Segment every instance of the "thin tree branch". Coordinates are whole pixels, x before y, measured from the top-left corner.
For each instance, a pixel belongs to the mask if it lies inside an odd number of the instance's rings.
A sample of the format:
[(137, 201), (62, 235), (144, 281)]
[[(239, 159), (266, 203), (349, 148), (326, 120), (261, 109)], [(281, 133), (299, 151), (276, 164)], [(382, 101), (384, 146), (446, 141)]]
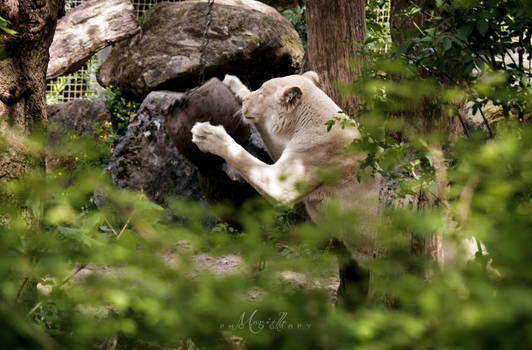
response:
[(62, 281), (59, 285), (56, 286), (56, 288), (59, 288), (63, 286), (72, 278), (85, 268), (88, 264), (84, 263), (86, 264), (83, 264), (79, 265), (75, 272), (73, 273)]
[(114, 235), (118, 237), (118, 233), (116, 232), (114, 228), (110, 223), (106, 217), (104, 215), (104, 219), (107, 224), (114, 234)]
[(42, 304), (42, 302), (38, 302), (28, 313), (27, 315), (28, 317), (32, 315)]
[(18, 303), (18, 299), (19, 300), (25, 286), (29, 280), (29, 278), (27, 277), (25, 277), (22, 284), (19, 289), (17, 293), (16, 300), (15, 298), (15, 303)]
[(491, 128), (489, 124), (481, 107), (477, 109), (480, 111), (484, 124), (486, 127), (488, 131), (489, 137), (491, 140), (493, 137), (493, 133)]
[(131, 215), (123, 226), (120, 232), (118, 233), (117, 238), (117, 239), (120, 238), (121, 234), (124, 232), (128, 225), (131, 219)]

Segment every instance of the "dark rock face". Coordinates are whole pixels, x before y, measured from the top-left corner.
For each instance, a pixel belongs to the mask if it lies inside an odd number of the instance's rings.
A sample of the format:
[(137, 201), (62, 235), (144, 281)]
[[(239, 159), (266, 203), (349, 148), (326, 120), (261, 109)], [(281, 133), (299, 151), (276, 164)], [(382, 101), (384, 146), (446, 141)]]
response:
[(129, 126), (127, 132), (118, 143), (112, 156), (109, 167), (114, 183), (120, 186), (144, 191), (151, 199), (158, 203), (164, 203), (168, 195), (195, 200), (205, 199), (210, 202), (229, 201), (237, 205), (256, 194), (255, 190), (231, 167), (220, 157), (207, 153), (201, 152), (191, 140), (190, 130), (197, 121), (208, 121), (216, 125), (223, 125), (230, 135), (250, 152), (265, 162), (271, 162), (266, 149), (259, 135), (254, 128), (242, 121), (240, 105), (230, 90), (218, 78), (213, 78), (200, 87), (189, 91), (185, 94), (165, 91), (151, 92), (143, 102), (137, 117)]
[(241, 106), (232, 93), (218, 78), (213, 78), (200, 87), (187, 92), (182, 99), (169, 109), (166, 123), (170, 137), (180, 152), (197, 167), (199, 171), (198, 176), (201, 188), (208, 201), (217, 201), (230, 200), (234, 203), (238, 204), (256, 194), (255, 190), (246, 182), (236, 170), (230, 166), (220, 157), (200, 151), (192, 141), (192, 136), (190, 130), (195, 123), (208, 121), (214, 125), (222, 125), (231, 136), (251, 153), (266, 162), (271, 161), (259, 135), (254, 128), (242, 121)]
[(110, 120), (110, 115), (103, 101), (99, 100), (88, 100), (78, 99), (69, 102), (47, 106), (48, 119), (50, 123), (49, 129), (49, 133), (52, 142), (60, 136), (64, 135), (65, 131), (69, 130), (80, 136), (92, 136), (95, 132), (94, 128), (95, 124)]
[[(155, 5), (145, 17), (141, 32), (129, 39), (115, 46), (98, 73), (98, 81), (104, 86), (114, 85), (119, 86), (123, 94), (139, 101), (151, 91), (156, 90), (182, 91), (197, 85), (200, 68), (200, 48), (202, 44), (206, 9), (206, 2), (191, 0), (186, 2), (162, 3)], [(214, 5), (209, 33), (209, 41), (205, 55), (205, 74), (207, 78), (215, 76), (221, 78), (227, 73), (236, 75), (249, 86), (254, 89), (270, 78), (293, 74), (299, 71), (304, 53), (298, 34), (287, 20), (274, 9), (258, 1), (246, 0), (217, 0)]]
[(191, 129), (196, 122), (209, 122), (214, 125), (222, 125), (238, 144), (246, 144), (250, 136), (249, 126), (242, 121), (241, 106), (232, 93), (218, 78), (212, 78), (200, 87), (187, 92), (180, 101), (169, 109), (167, 124), (168, 132), (177, 148), (183, 155), (197, 166), (200, 170), (219, 169), (224, 162), (222, 158), (212, 154), (202, 152), (192, 141)]
[(121, 187), (125, 187), (142, 190), (153, 200), (158, 203), (163, 203), (168, 195), (197, 200), (203, 198), (197, 177), (197, 170), (179, 153), (168, 136), (166, 130), (166, 115), (168, 107), (178, 103), (183, 94), (171, 92), (160, 91), (150, 93), (141, 105), (137, 118), (129, 125), (127, 133), (118, 143), (113, 154), (109, 167), (114, 183)]

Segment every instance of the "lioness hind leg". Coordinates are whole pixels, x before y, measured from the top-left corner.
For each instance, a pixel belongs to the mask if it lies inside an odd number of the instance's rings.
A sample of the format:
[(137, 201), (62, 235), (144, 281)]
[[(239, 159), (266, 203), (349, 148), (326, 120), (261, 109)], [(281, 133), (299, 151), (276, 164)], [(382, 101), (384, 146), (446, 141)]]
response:
[(337, 305), (347, 310), (353, 310), (362, 304), (367, 300), (369, 289), (369, 282), (370, 278), (369, 271), (361, 266), (352, 256), (345, 244), (340, 239), (332, 239), (332, 246), (338, 260), (340, 284), (337, 293)]

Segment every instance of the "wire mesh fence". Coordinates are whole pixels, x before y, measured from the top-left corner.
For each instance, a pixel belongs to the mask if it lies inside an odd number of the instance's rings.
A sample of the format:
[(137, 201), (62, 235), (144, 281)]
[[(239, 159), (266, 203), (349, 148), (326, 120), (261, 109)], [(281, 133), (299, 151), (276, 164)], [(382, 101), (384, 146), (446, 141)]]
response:
[(383, 50), (388, 52), (391, 40), (390, 31), (390, 27), (391, 5), (391, 1), (386, 1), (383, 6), (379, 9), (378, 17), (378, 21), (379, 23), (387, 25), (388, 31), (387, 37), (388, 37), (387, 43), (384, 47)]
[[(67, 102), (79, 98), (92, 98), (98, 96), (102, 90), (96, 80), (96, 71), (101, 62), (97, 56), (94, 56), (77, 72), (48, 81), (47, 88), (47, 104), (53, 104)], [(149, 10), (151, 6), (161, 2), (179, 2), (183, 0), (131, 0), (134, 6), (138, 19)], [(389, 23), (390, 11), (390, 2), (386, 1), (385, 5), (380, 8), (378, 16), (380, 23)], [(90, 0), (67, 0), (65, 6), (67, 12), (80, 4)]]
[[(70, 101), (77, 98), (86, 97), (90, 91), (90, 86), (96, 84), (97, 84), (95, 76), (91, 72), (95, 66), (94, 59), (90, 59), (86, 64), (75, 73), (59, 77), (48, 81), (47, 86), (47, 104), (53, 104)], [(65, 3), (65, 11), (67, 12), (78, 5), (89, 0), (67, 0)]]
[(379, 7), (378, 14), (378, 22), (381, 23), (389, 23), (390, 17), (390, 1), (386, 1), (380, 9)]
[[(150, 7), (157, 3), (164, 2), (179, 2), (183, 0), (131, 0), (136, 12), (138, 17), (142, 16)], [(84, 2), (88, 1), (90, 0), (67, 0), (65, 3), (65, 9), (67, 12), (74, 7), (79, 5)]]

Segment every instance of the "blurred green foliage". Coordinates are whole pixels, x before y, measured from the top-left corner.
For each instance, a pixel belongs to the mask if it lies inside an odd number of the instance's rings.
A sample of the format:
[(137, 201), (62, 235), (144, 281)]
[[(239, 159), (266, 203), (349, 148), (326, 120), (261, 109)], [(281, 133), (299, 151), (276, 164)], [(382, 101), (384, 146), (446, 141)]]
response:
[[(218, 213), (234, 210), (227, 207), (209, 208), (197, 203), (188, 203), (176, 200), (166, 209), (152, 203), (141, 194), (118, 189), (111, 185), (107, 175), (97, 166), (101, 156), (92, 138), (67, 139), (56, 150), (63, 157), (78, 157), (81, 151), (87, 158), (73, 169), (57, 168), (42, 172), (38, 168), (28, 172), (24, 178), (2, 183), (1, 194), (11, 200), (0, 205), (3, 223), (0, 227), (1, 253), (1, 294), (2, 344), (10, 348), (88, 348), (118, 337), (121, 346), (143, 348), (178, 348), (191, 341), (199, 347), (216, 348), (227, 346), (233, 326), (236, 335), (247, 336), (250, 328), (237, 328), (243, 314), (246, 320), (257, 310), (253, 317), (257, 321), (279, 318), (279, 314), (301, 297), (313, 301), (320, 309), (300, 310), (287, 316), (287, 322), (305, 324), (320, 316), (319, 310), (329, 308), (326, 291), (294, 289), (283, 283), (276, 274), (289, 268), (319, 277), (331, 274), (331, 260), (326, 252), (300, 246), (289, 249), (285, 247), (294, 240), (276, 228), (282, 220), (278, 211), (258, 198), (233, 216), (243, 223), (242, 233), (224, 225), (208, 226)], [(218, 276), (194, 260), (199, 253), (208, 253), (213, 257), (236, 253), (243, 259), (237, 273)], [(258, 323), (251, 325), (259, 345), (277, 341), (279, 330), (264, 330)], [(303, 330), (289, 330), (281, 336), (290, 340), (290, 333), (312, 334), (313, 330), (307, 327)], [(35, 295), (26, 298), (30, 283), (37, 283)], [(260, 274), (253, 272), (267, 260), (267, 270)], [(260, 300), (254, 300), (253, 293), (260, 294)], [(41, 153), (36, 141), (35, 153)], [(307, 260), (314, 261), (310, 270)]]
[[(101, 165), (102, 149), (95, 138), (66, 138), (61, 144), (49, 145), (41, 133), (26, 138), (28, 156), (39, 166), (41, 157), (71, 159), (67, 162), (49, 162), (49, 168), (28, 169), (22, 178), (0, 182), (0, 340), (4, 348), (92, 349), (97, 348), (142, 349), (354, 349), (532, 349), (532, 189), (532, 128), (524, 116), (530, 113), (530, 95), (526, 88), (519, 93), (508, 67), (483, 67), (482, 74), (455, 84), (412, 60), (433, 40), (419, 41), (418, 50), (384, 52), (377, 47), (362, 53), (367, 65), (359, 80), (342, 88), (346, 94), (357, 94), (362, 102), (355, 119), (362, 136), (346, 150), (367, 152), (368, 158), (361, 165), (381, 174), (394, 187), (397, 198), (420, 193), (436, 196), (433, 144), (442, 144), (447, 177), (446, 206), (385, 208), (381, 221), (367, 223), (379, 232), (376, 244), (383, 253), (366, 264), (373, 276), (370, 299), (350, 314), (335, 306), (331, 297), (338, 282), (336, 260), (325, 244), (333, 234), (355, 243), (362, 218), (358, 212), (343, 212), (328, 206), (320, 223), (313, 225), (292, 219), (296, 213), (283, 211), (256, 197), (237, 209), (226, 205), (209, 206), (173, 198), (165, 209), (149, 201), (143, 194), (115, 188)], [(476, 99), (480, 90), (507, 96), (518, 116), (491, 123), (493, 135), (489, 140), (484, 130), (470, 130), (470, 136), (447, 135), (425, 129), (418, 110), (427, 112), (421, 117), (444, 121), (457, 116), (460, 104)], [(412, 236), (425, 237), (437, 231), (457, 252), (439, 267), (427, 257), (413, 254)], [(484, 246), (472, 257), (465, 247), (464, 240), (474, 237)], [(231, 217), (241, 226), (237, 229), (216, 218)], [(324, 168), (323, 179), (334, 179), (334, 172)], [(438, 59), (437, 46), (425, 60)], [(10, 152), (6, 142), (0, 142), (0, 152)], [(332, 122), (323, 128), (349, 127)], [(431, 270), (430, 278), (418, 271)], [(393, 303), (381, 302), (384, 295)], [(227, 267), (238, 260), (234, 270)]]
[[(489, 102), (501, 107), (505, 117), (509, 117), (512, 112), (516, 113), (520, 119), (524, 119), (524, 110), (531, 110), (530, 99), (532, 88), (531, 54), (532, 50), (532, 12), (529, 1), (523, 0), (484, 0), (450, 1), (438, 0), (424, 2), (422, 6), (412, 6), (401, 13), (403, 23), (412, 23), (403, 27), (412, 29), (402, 35), (407, 38), (401, 41), (394, 52), (394, 57), (402, 57), (419, 69), (419, 74), (435, 78), (443, 84), (463, 87), (467, 88), (467, 93), (471, 95), (474, 111), (484, 106)], [(414, 15), (422, 15), (424, 19), (423, 29), (415, 23)], [(499, 84), (482, 84), (491, 79), (499, 80)]]
[[(98, 167), (99, 156), (93, 139), (80, 138), (61, 144), (62, 156), (88, 155), (73, 169), (30, 170), (23, 178), (1, 183), (1, 194), (10, 200), (1, 202), (2, 224), (0, 228), (0, 316), (3, 325), (0, 337), (7, 348), (88, 348), (117, 341), (121, 348), (199, 348), (234, 348), (243, 342), (248, 349), (343, 348), (383, 349), (402, 348), (525, 349), (531, 347), (530, 328), (532, 324), (530, 238), (532, 223), (532, 128), (505, 122), (497, 128), (497, 136), (487, 144), (480, 135), (458, 142), (452, 152), (457, 163), (448, 173), (452, 184), (449, 194), (450, 208), (437, 207), (424, 211), (406, 208), (385, 211), (385, 221), (373, 223), (380, 231), (379, 244), (391, 253), (368, 264), (374, 274), (388, 277), (373, 286), (375, 292), (394, 296), (394, 308), (385, 307), (375, 296), (351, 315), (335, 308), (330, 298), (336, 274), (335, 258), (322, 246), (332, 231), (347, 234), (362, 220), (356, 213), (341, 213), (330, 208), (319, 225), (286, 223), (286, 216), (259, 198), (238, 209), (223, 206), (208, 208), (201, 204), (173, 200), (167, 209), (152, 203), (141, 194), (118, 189), (110, 183), (109, 176)], [(481, 255), (466, 264), (463, 258), (449, 261), (444, 269), (436, 269), (430, 282), (412, 271), (412, 266), (422, 267), (432, 262), (410, 255), (411, 232), (424, 235), (439, 229), (448, 241), (456, 244), (473, 235), (482, 241), (490, 255)], [(241, 261), (236, 271), (218, 275), (197, 259), (202, 253), (218, 259), (237, 254)], [(239, 231), (215, 220), (221, 213), (230, 215), (243, 225)], [(304, 274), (303, 282), (283, 279), (285, 272)], [(446, 224), (446, 216), (451, 216), (457, 225)]]

